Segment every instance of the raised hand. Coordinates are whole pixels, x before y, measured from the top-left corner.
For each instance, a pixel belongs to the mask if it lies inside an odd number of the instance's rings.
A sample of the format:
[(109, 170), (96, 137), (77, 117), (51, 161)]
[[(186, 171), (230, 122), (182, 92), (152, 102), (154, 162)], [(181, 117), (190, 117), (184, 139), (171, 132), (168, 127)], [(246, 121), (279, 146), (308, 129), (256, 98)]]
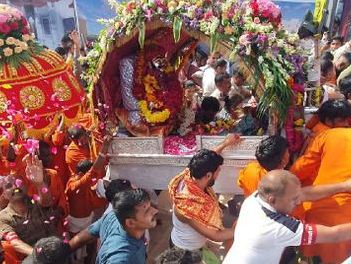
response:
[(226, 147), (235, 145), (242, 141), (242, 139), (239, 134), (228, 134), (224, 140), (223, 144), (226, 146)]
[(71, 32), (70, 35), (69, 35), (72, 40), (76, 46), (80, 47), (80, 37), (78, 31), (75, 30)]
[(29, 154), (25, 156), (24, 159), (26, 163), (26, 168), (25, 173), (26, 171), (26, 176), (32, 183), (37, 184), (42, 184), (44, 180), (44, 172), (42, 162), (38, 157), (37, 155), (35, 155)]

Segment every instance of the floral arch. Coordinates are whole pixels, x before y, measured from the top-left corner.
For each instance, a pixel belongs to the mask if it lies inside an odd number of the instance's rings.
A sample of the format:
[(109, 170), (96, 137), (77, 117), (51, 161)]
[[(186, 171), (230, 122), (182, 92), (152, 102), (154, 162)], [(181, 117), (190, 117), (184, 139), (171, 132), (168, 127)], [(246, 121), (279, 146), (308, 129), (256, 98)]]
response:
[[(219, 50), (223, 52), (233, 61), (240, 61), (240, 66), (259, 97), (259, 110), (261, 114), (271, 110), (277, 117), (278, 125), (288, 124), (294, 131), (294, 122), (302, 117), (294, 114), (294, 107), (302, 107), (303, 77), (303, 68), (304, 59), (300, 56), (301, 52), (297, 46), (298, 39), (297, 35), (288, 33), (281, 25), (281, 13), (279, 7), (269, 0), (230, 0), (220, 1), (208, 0), (172, 1), (164, 0), (132, 1), (121, 3), (110, 0), (110, 5), (117, 13), (116, 18), (102, 21), (107, 26), (100, 34), (98, 42), (87, 57), (89, 68), (85, 77), (90, 85), (90, 90), (102, 119), (114, 118), (114, 108), (123, 107), (123, 99), (119, 89), (121, 80), (116, 75), (117, 62), (129, 54), (142, 51), (146, 54), (155, 53), (161, 48), (174, 63), (175, 69), (181, 67), (183, 61), (194, 48), (197, 40), (208, 41), (211, 50)], [(139, 101), (139, 110), (143, 111), (142, 118), (149, 129), (164, 124), (163, 120), (172, 117), (172, 112), (178, 111), (177, 107), (170, 111), (159, 111), (159, 116), (151, 116), (159, 120), (148, 120), (148, 109), (142, 101), (147, 97), (152, 98), (155, 94), (147, 94), (148, 87), (158, 84), (151, 78), (142, 84), (143, 95), (137, 96), (138, 86), (135, 87), (133, 94)], [(167, 32), (166, 37), (162, 38), (153, 47), (150, 43), (155, 41), (155, 37), (159, 31)], [(167, 134), (167, 128), (162, 134)], [(136, 66), (135, 71), (139, 74)]]

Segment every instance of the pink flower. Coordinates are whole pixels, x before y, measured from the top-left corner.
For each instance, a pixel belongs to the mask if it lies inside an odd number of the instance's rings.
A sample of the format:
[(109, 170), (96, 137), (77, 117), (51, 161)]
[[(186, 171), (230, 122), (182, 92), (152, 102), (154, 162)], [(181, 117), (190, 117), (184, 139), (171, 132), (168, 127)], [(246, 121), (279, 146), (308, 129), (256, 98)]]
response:
[(54, 155), (56, 155), (58, 151), (57, 147), (51, 147), (51, 153)]
[(22, 185), (23, 181), (19, 179), (17, 179), (16, 178), (15, 183), (16, 188), (18, 188)]
[(8, 18), (9, 17), (4, 14), (0, 14), (0, 23), (6, 23), (8, 19)]
[(2, 23), (2, 25), (0, 22), (0, 33), (7, 34), (11, 31), (11, 28), (6, 23)]
[(26, 144), (25, 142), (24, 146), (28, 153), (34, 154), (37, 149), (38, 151), (39, 147), (39, 141), (34, 139), (27, 139)]
[(19, 27), (18, 22), (14, 22), (10, 24), (11, 31), (12, 30), (18, 30)]
[(32, 198), (33, 198), (34, 201), (39, 201), (40, 200), (40, 196), (36, 194), (34, 194)]
[(255, 17), (254, 19), (254, 23), (257, 24), (259, 24), (261, 22), (259, 18), (260, 17)]
[(213, 16), (212, 10), (209, 11), (204, 14), (204, 19), (207, 20), (211, 19)]

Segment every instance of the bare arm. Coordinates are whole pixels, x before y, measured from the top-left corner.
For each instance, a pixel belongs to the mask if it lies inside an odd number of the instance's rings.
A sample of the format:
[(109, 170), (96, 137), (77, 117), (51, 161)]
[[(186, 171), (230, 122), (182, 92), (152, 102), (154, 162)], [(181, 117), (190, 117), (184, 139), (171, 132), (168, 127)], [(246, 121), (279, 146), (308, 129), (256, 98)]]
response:
[(110, 136), (105, 136), (101, 150), (96, 160), (93, 165), (92, 169), (96, 171), (99, 171), (103, 169), (104, 165), (105, 165), (106, 157), (110, 143), (112, 139), (112, 137)]
[(309, 186), (302, 188), (302, 201), (313, 201), (328, 197), (338, 193), (345, 192), (351, 192), (351, 180), (347, 180), (347, 181), (340, 183), (315, 186)]
[(330, 227), (321, 225), (317, 225), (316, 228), (317, 228), (317, 232), (316, 243), (323, 243), (334, 242), (332, 243), (343, 241), (351, 240), (351, 223), (346, 223), (348, 224), (343, 224)]
[(89, 229), (86, 229), (80, 232), (69, 241), (69, 244), (72, 251), (74, 251), (87, 244), (92, 241), (96, 240), (97, 238), (89, 233), (88, 230)]
[(33, 248), (29, 245), (24, 242), (18, 238), (13, 240), (10, 243), (12, 247), (13, 247), (15, 251), (21, 253), (25, 255), (29, 255), (32, 254), (33, 250)]
[(240, 135), (236, 134), (228, 134), (224, 140), (217, 146), (213, 149), (217, 154), (221, 154), (222, 151), (227, 147), (232, 146), (238, 144), (241, 140)]

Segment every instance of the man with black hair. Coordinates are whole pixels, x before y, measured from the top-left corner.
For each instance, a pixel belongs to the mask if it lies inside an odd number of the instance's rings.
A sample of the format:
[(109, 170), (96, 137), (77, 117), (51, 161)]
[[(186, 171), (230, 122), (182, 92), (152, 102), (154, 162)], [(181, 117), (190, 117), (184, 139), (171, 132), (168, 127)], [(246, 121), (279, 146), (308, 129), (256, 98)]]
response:
[(34, 246), (33, 253), (26, 258), (21, 264), (68, 264), (68, 259), (70, 255), (70, 248), (68, 243), (66, 243), (61, 239), (55, 236), (52, 236), (40, 239)]
[(324, 51), (326, 52), (323, 52), (321, 56), (321, 60), (328, 60), (333, 61), (334, 59), (334, 58), (333, 54), (329, 51)]
[(229, 94), (232, 89), (231, 83), (231, 79), (229, 74), (225, 72), (226, 73), (222, 73), (216, 74), (215, 78), (216, 90), (210, 95), (218, 99), (220, 103), (221, 109), (224, 107), (226, 99), (227, 99)]
[(81, 42), (79, 32), (75, 31), (65, 34), (61, 40), (61, 44), (64, 49), (66, 53), (66, 62), (71, 68), (76, 76), (79, 77), (82, 71), (80, 64), (78, 60), (80, 56)]
[(216, 74), (216, 75), (218, 74), (222, 74), (226, 73), (227, 65), (228, 64), (226, 60), (224, 58), (220, 58), (215, 62), (214, 67)]
[[(70, 214), (68, 217), (68, 225), (69, 231), (73, 234), (77, 233), (90, 225), (92, 221), (94, 208), (92, 200), (93, 199), (91, 190), (92, 186), (96, 184), (96, 181), (104, 176), (105, 172), (104, 165), (106, 161), (106, 156), (111, 139), (109, 136), (106, 136), (100, 152), (95, 162), (88, 160), (81, 160), (77, 165), (76, 174), (68, 180), (65, 191), (70, 210)], [(81, 205), (85, 203), (85, 207)]]
[(168, 249), (158, 256), (156, 260), (156, 264), (199, 264), (203, 263), (201, 254), (197, 251), (183, 250), (175, 247), (171, 247), (173, 248)]
[(340, 79), (339, 86), (340, 92), (343, 94), (346, 100), (351, 100), (351, 75), (347, 77), (341, 80)]
[(96, 263), (144, 264), (146, 259), (146, 247), (144, 239), (145, 230), (156, 227), (156, 219), (157, 209), (151, 206), (149, 194), (144, 189), (132, 189), (118, 192), (113, 199), (113, 211), (105, 215), (87, 229), (81, 232), (77, 235), (69, 242), (73, 251), (90, 241), (100, 238), (101, 242), (101, 246), (97, 258)]
[(276, 169), (284, 169), (288, 163), (290, 155), (288, 149), (288, 143), (286, 139), (278, 135), (274, 135), (262, 140), (256, 149), (255, 156), (257, 160), (248, 164), (245, 168), (240, 171), (237, 183), (240, 188), (244, 190), (244, 195), (247, 197), (257, 190), (258, 185), (261, 178), (269, 171)]
[[(349, 120), (351, 117), (351, 105), (345, 100), (328, 100), (322, 104), (317, 113), (319, 122), (311, 128), (312, 132), (306, 140), (306, 144), (307, 148), (303, 153), (308, 154), (313, 143), (317, 136), (333, 128), (344, 128), (349, 127)], [(296, 174), (299, 178), (301, 182), (302, 186), (311, 185), (316, 177), (318, 172), (318, 168), (313, 168), (302, 170), (296, 171), (296, 166), (295, 164), (291, 167), (291, 171)]]
[[(50, 168), (52, 164), (53, 158), (51, 151), (51, 148), (49, 144), (43, 141), (39, 141), (39, 151), (38, 158), (42, 163), (44, 171), (44, 176), (43, 180), (48, 187), (50, 191), (52, 200), (52, 208), (57, 209), (61, 214), (61, 219), (64, 219), (68, 214), (68, 206), (65, 195), (64, 191), (64, 187), (61, 180), (58, 175), (56, 170)], [(28, 181), (28, 178), (23, 181), (27, 188), (28, 195), (31, 196), (38, 195), (38, 191), (35, 185)]]
[(342, 54), (338, 57), (336, 58), (334, 54), (334, 62), (338, 78), (340, 76), (343, 71), (351, 65), (351, 49), (350, 52), (347, 52)]
[(199, 251), (203, 248), (208, 239), (215, 241), (225, 241), (233, 238), (233, 228), (224, 228), (222, 222), (222, 212), (219, 205), (216, 194), (212, 188), (219, 174), (221, 166), (223, 163), (223, 158), (220, 154), (224, 148), (237, 144), (240, 140), (240, 136), (230, 133), (222, 143), (213, 150), (203, 149), (199, 151), (193, 156), (185, 170), (171, 180), (168, 187), (171, 199), (173, 203), (173, 212), (172, 216), (173, 228), (171, 234), (171, 245), (184, 250)]
[(343, 45), (343, 37), (339, 36), (334, 36), (331, 41), (331, 43), (330, 48), (331, 52), (335, 52), (338, 49)]
[(6, 208), (0, 211), (0, 237), (12, 246), (16, 252), (20, 253), (26, 256), (32, 253), (34, 244), (40, 239), (48, 236), (57, 234), (57, 228), (58, 217), (55, 211), (51, 210), (52, 201), (50, 192), (44, 180), (44, 175), (42, 163), (37, 156), (30, 154), (25, 157), (26, 163), (26, 176), (34, 184), (37, 189), (39, 197), (34, 203), (26, 192), (23, 185), (19, 186), (15, 181), (8, 181), (5, 187), (4, 194), (9, 201), (9, 203)]
[(207, 124), (213, 121), (214, 121), (216, 115), (220, 109), (220, 105), (218, 100), (214, 97), (208, 96), (210, 97), (204, 97), (200, 108), (196, 114), (195, 117), (195, 121), (198, 125), (199, 123), (203, 124)]
[(66, 150), (65, 158), (66, 162), (71, 174), (71, 176), (75, 174), (78, 163), (82, 160), (92, 160), (92, 154), (90, 150), (90, 144), (91, 138), (90, 136), (83, 126), (75, 125), (68, 129), (68, 133), (69, 137), (72, 141)]
[(349, 53), (347, 53), (343, 54), (337, 61), (334, 61), (334, 62), (336, 66), (338, 76), (337, 83), (339, 85), (341, 80), (351, 75), (351, 49)]
[(221, 53), (217, 51), (211, 53), (207, 61), (207, 65), (205, 66), (204, 67), (203, 71), (202, 84), (201, 86), (203, 90), (203, 96), (209, 96), (214, 92), (216, 88), (215, 81), (215, 77), (216, 73), (214, 67), (216, 61), (222, 57)]
[(250, 98), (251, 96), (251, 92), (243, 86), (245, 81), (245, 78), (241, 71), (237, 68), (235, 67), (233, 70), (232, 76), (231, 79), (231, 84), (235, 92), (241, 95), (245, 98)]

